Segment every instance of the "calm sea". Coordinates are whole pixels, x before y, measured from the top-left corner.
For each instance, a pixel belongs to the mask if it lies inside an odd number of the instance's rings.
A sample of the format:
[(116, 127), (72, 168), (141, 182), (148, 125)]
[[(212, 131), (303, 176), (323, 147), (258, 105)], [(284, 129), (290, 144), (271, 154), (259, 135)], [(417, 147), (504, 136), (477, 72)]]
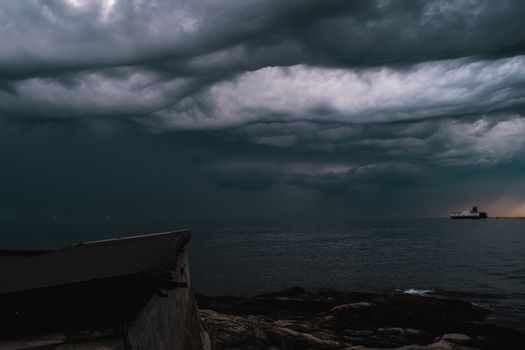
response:
[(465, 299), (492, 309), (491, 319), (495, 322), (525, 329), (525, 219), (491, 219), (480, 221), (456, 221), (448, 219), (373, 219), (331, 220), (223, 220), (189, 221), (158, 219), (145, 220), (141, 222), (119, 221), (117, 217), (86, 222), (58, 219), (41, 222), (0, 222), (0, 246), (7, 248), (33, 248), (58, 247), (75, 242), (131, 233), (145, 233), (187, 227), (192, 227), (192, 240), (190, 246), (190, 264), (194, 290), (201, 293), (213, 295), (227, 294), (248, 295), (278, 290), (292, 286), (323, 287), (355, 291), (402, 291)]

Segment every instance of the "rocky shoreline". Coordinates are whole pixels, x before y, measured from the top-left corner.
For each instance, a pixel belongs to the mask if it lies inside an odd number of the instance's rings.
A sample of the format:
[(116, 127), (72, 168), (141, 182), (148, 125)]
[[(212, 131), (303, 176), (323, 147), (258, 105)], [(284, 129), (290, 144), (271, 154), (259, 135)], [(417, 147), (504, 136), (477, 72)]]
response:
[(301, 288), (291, 288), (280, 292), (252, 297), (210, 297), (197, 294), (201, 320), (210, 337), (212, 349), (248, 349), (252, 350), (273, 349), (334, 349), (357, 350), (374, 349), (431, 350), (460, 349), (464, 350), (481, 349), (525, 349), (525, 333), (518, 331), (484, 322), (488, 310), (464, 301), (405, 294), (381, 294), (340, 292), (326, 289), (308, 290)]

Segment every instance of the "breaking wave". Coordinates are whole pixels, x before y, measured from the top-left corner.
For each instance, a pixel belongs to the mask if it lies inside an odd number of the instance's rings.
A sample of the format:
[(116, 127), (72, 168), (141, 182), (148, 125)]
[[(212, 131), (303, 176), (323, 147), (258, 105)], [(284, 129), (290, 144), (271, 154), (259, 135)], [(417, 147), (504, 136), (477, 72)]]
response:
[(417, 289), (412, 288), (404, 290), (403, 291), (404, 294), (419, 295), (426, 295), (434, 292), (433, 290), (427, 289)]

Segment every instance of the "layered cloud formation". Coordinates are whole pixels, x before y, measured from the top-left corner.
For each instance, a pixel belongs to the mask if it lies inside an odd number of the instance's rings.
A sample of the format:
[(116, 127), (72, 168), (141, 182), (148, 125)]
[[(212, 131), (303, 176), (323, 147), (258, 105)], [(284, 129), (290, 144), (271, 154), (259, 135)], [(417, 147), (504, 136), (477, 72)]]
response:
[[(463, 178), (467, 189), (481, 181), (480, 172), (499, 182), (504, 177), (515, 186), (521, 186), (517, 175), (524, 169), (525, 132), (525, 23), (522, 19), (525, 3), (516, 0), (396, 1), (382, 0), (342, 1), (259, 1), (76, 0), (10, 1), (0, 4), (0, 121), (5, 128), (23, 128), (39, 125), (104, 130), (124, 129), (168, 139), (182, 133), (198, 133), (202, 145), (220, 140), (230, 146), (215, 150), (215, 160), (196, 161), (209, 183), (224, 191), (252, 191), (282, 188), (306, 190), (331, 196), (335, 193), (354, 193), (376, 199), (369, 207), (390, 201), (378, 194), (395, 190), (418, 191), (429, 182), (454, 188)], [(474, 190), (465, 190), (465, 202), (477, 200)], [(258, 152), (248, 155), (230, 150), (244, 147)], [(477, 193), (481, 200), (493, 199), (498, 193)], [(424, 213), (436, 213), (431, 207)]]

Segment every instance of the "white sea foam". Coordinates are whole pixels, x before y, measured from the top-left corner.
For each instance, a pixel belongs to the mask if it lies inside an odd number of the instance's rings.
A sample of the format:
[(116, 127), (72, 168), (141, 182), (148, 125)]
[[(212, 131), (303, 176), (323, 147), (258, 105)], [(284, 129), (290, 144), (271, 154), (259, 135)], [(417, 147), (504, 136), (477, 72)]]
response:
[(435, 292), (434, 291), (429, 289), (417, 289), (411, 288), (409, 289), (403, 290), (403, 293), (407, 294), (418, 295), (425, 295), (431, 293)]

